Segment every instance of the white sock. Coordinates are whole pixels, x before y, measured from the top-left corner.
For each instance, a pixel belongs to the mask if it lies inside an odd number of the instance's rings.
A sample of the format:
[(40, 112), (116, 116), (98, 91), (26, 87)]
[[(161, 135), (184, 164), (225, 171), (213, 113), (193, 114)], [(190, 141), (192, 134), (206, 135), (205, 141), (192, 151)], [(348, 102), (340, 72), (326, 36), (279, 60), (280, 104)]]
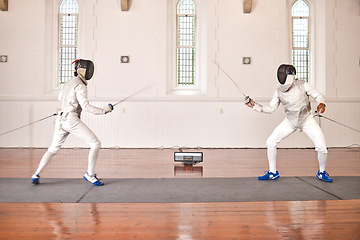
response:
[(100, 149), (97, 147), (92, 147), (90, 150), (88, 157), (88, 166), (87, 173), (91, 176), (93, 176), (95, 174), (94, 169), (95, 171), (96, 160), (97, 162), (98, 154)]
[(325, 170), (327, 159), (327, 153), (326, 153), (319, 151), (318, 154), (319, 168), (320, 172), (326, 171)]
[(267, 153), (269, 165), (269, 168), (270, 172), (275, 173), (276, 173), (276, 165), (277, 149), (275, 148), (267, 148)]

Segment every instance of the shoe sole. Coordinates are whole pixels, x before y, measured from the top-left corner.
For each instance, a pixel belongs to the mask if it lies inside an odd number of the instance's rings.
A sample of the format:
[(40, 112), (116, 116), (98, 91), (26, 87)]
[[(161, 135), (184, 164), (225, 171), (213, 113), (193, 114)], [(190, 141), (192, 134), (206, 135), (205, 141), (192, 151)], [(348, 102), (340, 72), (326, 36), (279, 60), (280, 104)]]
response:
[(262, 179), (258, 178), (258, 180), (261, 180), (263, 181), (266, 180), (264, 181), (269, 180), (276, 180), (280, 178), (280, 176), (274, 178)]
[(334, 181), (330, 180), (328, 181), (321, 178), (317, 176), (316, 177), (320, 180), (325, 182), (329, 182), (329, 183)]
[(40, 183), (39, 180), (40, 179), (34, 179), (36, 180), (32, 179), (32, 185), (38, 185)]
[[(87, 178), (84, 176), (83, 177), (88, 182), (96, 186), (101, 186), (104, 185), (104, 183), (97, 181), (97, 182), (91, 183), (89, 180), (87, 180)], [(98, 183), (99, 182), (99, 183)], [(100, 184), (99, 184), (100, 183)]]

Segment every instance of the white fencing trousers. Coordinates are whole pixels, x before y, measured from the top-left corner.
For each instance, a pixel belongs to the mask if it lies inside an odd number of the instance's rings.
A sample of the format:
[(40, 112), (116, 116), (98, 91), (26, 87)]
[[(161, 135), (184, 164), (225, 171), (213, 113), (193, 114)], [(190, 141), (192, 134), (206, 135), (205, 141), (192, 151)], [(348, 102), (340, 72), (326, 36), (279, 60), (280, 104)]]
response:
[[(318, 155), (319, 165), (320, 171), (325, 171), (326, 162), (327, 158), (327, 150), (325, 138), (323, 133), (321, 129), (311, 114), (304, 122), (303, 126), (302, 126), (301, 130), (306, 133), (315, 145), (315, 150), (318, 151)], [(274, 130), (267, 140), (266, 144), (267, 146), (267, 152), (269, 164), (269, 170), (274, 173), (276, 172), (276, 148), (279, 143), (284, 139), (290, 135), (297, 130), (289, 121), (286, 117)]]
[(80, 120), (76, 113), (70, 113), (64, 121), (61, 121), (61, 116), (58, 116), (56, 123), (53, 139), (51, 145), (43, 156), (40, 162), (38, 169), (36, 170), (36, 174), (40, 174), (40, 173), (50, 161), (58, 152), (63, 144), (70, 133), (83, 140), (90, 146), (90, 151), (88, 157), (88, 167), (87, 171), (89, 175), (95, 174), (94, 170), (98, 155), (101, 145), (101, 143), (94, 133)]

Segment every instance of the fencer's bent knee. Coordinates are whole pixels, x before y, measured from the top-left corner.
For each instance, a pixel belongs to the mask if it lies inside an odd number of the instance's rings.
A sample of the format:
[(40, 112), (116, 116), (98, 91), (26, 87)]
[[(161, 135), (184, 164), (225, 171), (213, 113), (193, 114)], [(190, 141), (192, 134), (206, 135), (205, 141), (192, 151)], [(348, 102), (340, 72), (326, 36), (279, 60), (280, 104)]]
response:
[(55, 155), (59, 152), (60, 148), (61, 147), (56, 147), (50, 146), (47, 151), (52, 154)]
[(278, 141), (277, 143), (274, 139), (273, 140), (271, 136), (267, 139), (266, 144), (268, 148), (271, 148), (276, 148), (276, 147), (278, 143)]
[(316, 146), (315, 149), (317, 151), (320, 153), (327, 154), (328, 153), (327, 148), (326, 146)]
[(100, 149), (101, 147), (101, 143), (99, 139), (95, 139), (94, 141), (90, 143), (90, 147), (94, 149)]
[(315, 150), (319, 152), (325, 153), (329, 153), (328, 152), (326, 144), (324, 137), (321, 138), (320, 136), (317, 141), (314, 141), (315, 146)]

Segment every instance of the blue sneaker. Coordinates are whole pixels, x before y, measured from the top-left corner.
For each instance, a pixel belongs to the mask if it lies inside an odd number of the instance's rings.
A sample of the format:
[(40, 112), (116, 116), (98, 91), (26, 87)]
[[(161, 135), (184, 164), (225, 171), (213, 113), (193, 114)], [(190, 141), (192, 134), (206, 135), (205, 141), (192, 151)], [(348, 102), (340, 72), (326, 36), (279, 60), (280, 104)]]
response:
[(258, 177), (258, 180), (275, 180), (279, 178), (280, 176), (278, 171), (275, 172), (277, 173), (275, 173), (268, 171), (267, 171), (265, 175), (261, 176)]
[(40, 175), (38, 174), (34, 174), (32, 177), (32, 184), (34, 185), (38, 185), (40, 183), (39, 178), (40, 180)]
[(90, 175), (86, 172), (84, 176), (83, 177), (85, 180), (90, 182), (94, 185), (97, 186), (101, 186), (105, 184), (100, 180), (102, 179), (98, 179), (96, 175), (97, 174), (91, 175)]
[(317, 178), (323, 181), (327, 182), (331, 182), (334, 181), (330, 178), (329, 174), (325, 171), (322, 172), (318, 171), (318, 173), (316, 175)]

